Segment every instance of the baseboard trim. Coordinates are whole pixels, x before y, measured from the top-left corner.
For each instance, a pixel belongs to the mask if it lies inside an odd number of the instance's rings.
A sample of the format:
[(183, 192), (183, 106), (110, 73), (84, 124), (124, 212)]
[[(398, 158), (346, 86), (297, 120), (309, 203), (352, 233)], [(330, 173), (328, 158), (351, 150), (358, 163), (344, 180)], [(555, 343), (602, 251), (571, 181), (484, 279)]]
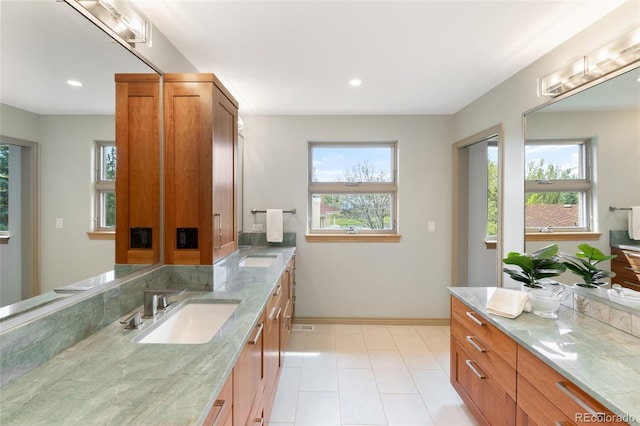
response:
[(450, 318), (338, 318), (316, 317), (294, 317), (293, 323), (298, 324), (305, 324), (352, 325), (406, 325), (429, 326), (450, 326)]

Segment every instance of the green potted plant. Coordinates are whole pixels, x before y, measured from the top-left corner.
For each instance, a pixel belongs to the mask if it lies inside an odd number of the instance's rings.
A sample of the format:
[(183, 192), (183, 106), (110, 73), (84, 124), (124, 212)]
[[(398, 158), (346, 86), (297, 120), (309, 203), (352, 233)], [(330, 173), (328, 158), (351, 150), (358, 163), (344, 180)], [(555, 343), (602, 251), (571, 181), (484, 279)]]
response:
[(616, 273), (598, 268), (596, 265), (604, 261), (610, 260), (617, 257), (616, 255), (606, 255), (596, 248), (585, 243), (577, 246), (580, 251), (573, 255), (561, 253), (562, 263), (574, 274), (580, 276), (584, 281), (580, 283), (576, 283), (576, 285), (591, 288), (595, 288), (606, 283), (600, 281), (603, 279), (614, 277)]
[(557, 254), (559, 250), (557, 244), (552, 244), (541, 248), (529, 255), (525, 253), (511, 252), (503, 259), (503, 263), (510, 265), (515, 265), (519, 269), (507, 268), (502, 269), (513, 279), (522, 283), (524, 289), (544, 288), (539, 281), (544, 278), (548, 278), (558, 276), (566, 270), (566, 266), (560, 262), (560, 258)]

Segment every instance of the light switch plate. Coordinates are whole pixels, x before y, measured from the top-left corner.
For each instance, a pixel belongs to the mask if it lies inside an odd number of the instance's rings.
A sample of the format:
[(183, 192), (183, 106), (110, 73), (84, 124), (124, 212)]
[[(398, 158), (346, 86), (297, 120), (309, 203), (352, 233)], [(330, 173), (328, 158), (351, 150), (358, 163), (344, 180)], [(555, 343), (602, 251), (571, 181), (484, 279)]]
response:
[(428, 232), (435, 232), (436, 228), (436, 226), (435, 221), (428, 221)]
[(62, 229), (63, 227), (63, 218), (56, 218), (55, 225), (56, 229)]

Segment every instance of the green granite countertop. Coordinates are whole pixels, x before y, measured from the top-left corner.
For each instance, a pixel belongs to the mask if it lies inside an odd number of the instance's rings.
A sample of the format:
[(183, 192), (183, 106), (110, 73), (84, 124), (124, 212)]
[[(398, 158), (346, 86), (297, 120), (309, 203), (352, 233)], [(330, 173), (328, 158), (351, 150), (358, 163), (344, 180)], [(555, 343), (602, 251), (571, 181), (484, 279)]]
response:
[[(145, 319), (144, 325), (139, 330), (125, 330), (123, 325), (116, 321), (0, 389), (0, 422), (3, 426), (16, 425), (83, 425), (102, 424), (125, 425), (190, 425), (202, 423), (254, 328), (276, 283), (296, 248), (268, 248), (262, 247), (233, 254), (214, 266), (214, 292), (188, 292), (173, 301), (168, 310), (151, 319)], [(131, 341), (159, 321), (182, 301), (193, 298), (202, 299), (216, 299), (240, 302), (236, 310), (217, 335), (208, 343), (196, 345), (178, 344), (139, 344)], [(278, 256), (269, 267), (240, 267), (239, 263), (248, 254), (273, 254)], [(135, 310), (142, 312), (142, 306)]]
[(622, 416), (631, 424), (640, 426), (640, 339), (614, 328), (571, 309), (561, 306), (558, 319), (544, 319), (526, 312), (514, 319), (510, 319), (488, 314), (485, 308), (488, 299), (495, 288), (474, 288), (450, 287), (450, 293), (475, 310), (487, 320), (541, 359), (551, 367), (569, 379), (613, 412)]

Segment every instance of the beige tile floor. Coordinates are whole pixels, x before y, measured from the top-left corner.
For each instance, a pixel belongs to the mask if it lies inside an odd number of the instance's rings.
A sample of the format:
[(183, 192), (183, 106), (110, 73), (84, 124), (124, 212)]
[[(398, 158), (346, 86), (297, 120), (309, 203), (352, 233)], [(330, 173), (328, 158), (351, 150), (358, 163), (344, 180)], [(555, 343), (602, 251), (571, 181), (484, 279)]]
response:
[(450, 328), (446, 326), (324, 325), (315, 325), (313, 331), (293, 331), (282, 369), (270, 422), (270, 426), (336, 426), (369, 425), (410, 426), (417, 425), (464, 426), (477, 424), (449, 382), (449, 350)]

